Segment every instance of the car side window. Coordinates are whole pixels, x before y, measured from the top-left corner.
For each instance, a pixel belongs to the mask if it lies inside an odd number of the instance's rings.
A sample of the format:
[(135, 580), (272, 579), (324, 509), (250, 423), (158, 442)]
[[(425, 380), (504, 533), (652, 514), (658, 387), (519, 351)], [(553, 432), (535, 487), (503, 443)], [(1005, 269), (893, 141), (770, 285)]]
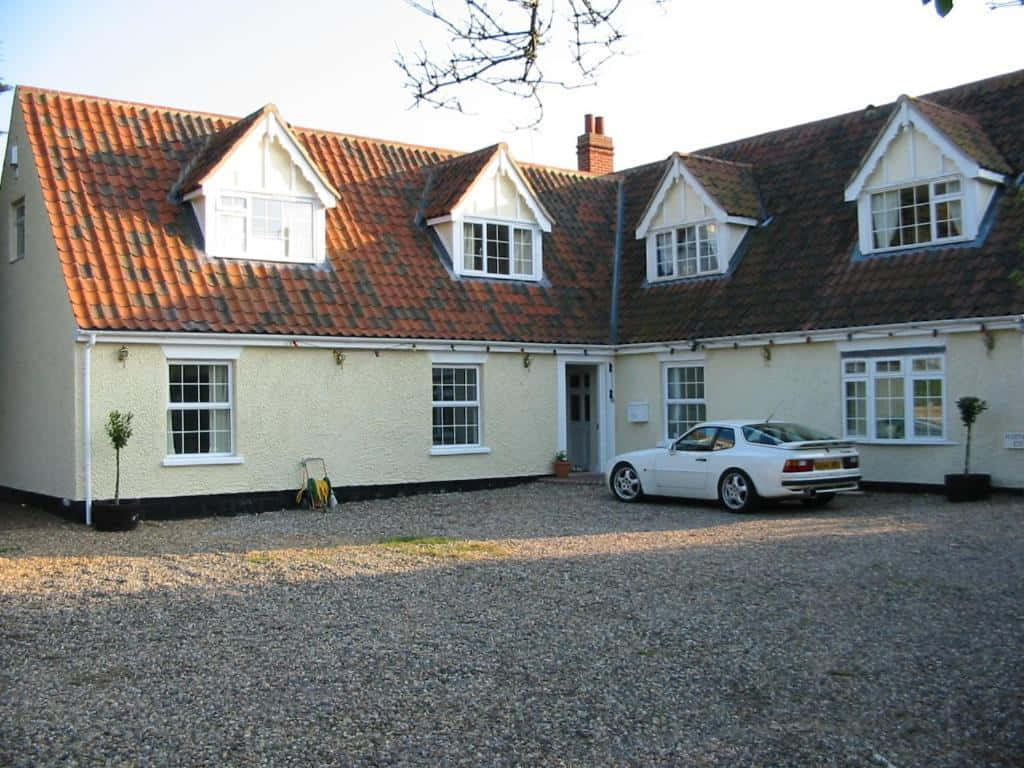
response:
[(703, 428), (697, 428), (692, 430), (679, 439), (675, 445), (676, 450), (683, 451), (711, 451), (714, 445), (717, 428), (713, 427), (705, 427)]
[(724, 427), (718, 429), (713, 445), (712, 450), (716, 451), (729, 449), (734, 447), (735, 443), (735, 433), (733, 429)]

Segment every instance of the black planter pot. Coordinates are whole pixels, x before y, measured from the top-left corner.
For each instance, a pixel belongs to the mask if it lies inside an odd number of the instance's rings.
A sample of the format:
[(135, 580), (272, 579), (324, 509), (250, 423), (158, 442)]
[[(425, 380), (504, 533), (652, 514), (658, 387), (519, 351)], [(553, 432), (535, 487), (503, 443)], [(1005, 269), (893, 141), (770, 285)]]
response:
[(990, 497), (991, 491), (991, 476), (987, 474), (972, 474), (951, 474), (945, 475), (945, 490), (947, 498), (954, 502), (973, 501), (986, 499)]
[(141, 502), (135, 501), (129, 502), (121, 501), (118, 505), (110, 501), (94, 501), (92, 505), (92, 519), (93, 527), (99, 531), (128, 531), (136, 528), (140, 519), (142, 508)]

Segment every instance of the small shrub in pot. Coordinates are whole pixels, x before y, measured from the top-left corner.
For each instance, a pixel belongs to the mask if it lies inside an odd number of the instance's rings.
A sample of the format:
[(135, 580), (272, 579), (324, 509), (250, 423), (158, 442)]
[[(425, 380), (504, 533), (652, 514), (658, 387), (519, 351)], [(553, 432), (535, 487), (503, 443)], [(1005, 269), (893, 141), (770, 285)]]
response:
[(946, 496), (952, 501), (970, 501), (988, 498), (991, 490), (991, 476), (987, 474), (970, 474), (970, 456), (973, 425), (981, 413), (988, 409), (987, 402), (975, 396), (963, 396), (956, 402), (966, 433), (964, 469), (963, 474), (949, 474), (945, 476)]

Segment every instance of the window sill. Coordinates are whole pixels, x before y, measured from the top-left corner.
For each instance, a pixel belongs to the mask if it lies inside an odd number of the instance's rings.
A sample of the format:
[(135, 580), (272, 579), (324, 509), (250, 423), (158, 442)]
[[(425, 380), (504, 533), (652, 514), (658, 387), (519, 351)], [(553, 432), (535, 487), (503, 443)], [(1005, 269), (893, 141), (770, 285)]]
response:
[(923, 242), (884, 248), (871, 248), (863, 251), (865, 256), (879, 256), (893, 254), (917, 249), (952, 246), (969, 242), (975, 238), (965, 236), (936, 239)]
[(899, 439), (895, 440), (881, 439), (851, 438), (841, 438), (847, 441), (858, 445), (899, 446), (956, 446), (961, 444), (959, 442), (946, 440), (921, 440)]
[(460, 455), (483, 454), (490, 454), (490, 448), (483, 446), (435, 446), (430, 449), (430, 456)]
[(519, 274), (499, 274), (466, 270), (461, 270), (457, 272), (459, 277), (472, 278), (482, 278), (521, 282), (539, 282), (541, 278), (533, 275)]
[(303, 265), (316, 265), (324, 263), (325, 259), (321, 258), (296, 258), (259, 256), (254, 254), (210, 251), (206, 254), (211, 258), (219, 259), (244, 260), (255, 262), (264, 262)]
[(233, 455), (202, 456), (198, 455), (190, 455), (188, 456), (168, 456), (163, 459), (162, 465), (167, 467), (178, 466), (224, 465), (244, 464), (244, 457)]

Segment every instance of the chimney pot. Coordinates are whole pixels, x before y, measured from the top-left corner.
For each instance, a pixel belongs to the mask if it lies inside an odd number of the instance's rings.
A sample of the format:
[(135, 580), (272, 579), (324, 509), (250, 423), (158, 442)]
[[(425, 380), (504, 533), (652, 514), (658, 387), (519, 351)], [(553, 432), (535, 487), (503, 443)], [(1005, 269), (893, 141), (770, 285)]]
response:
[(593, 132), (593, 114), (585, 114), (584, 123), (584, 133), (588, 134)]
[(604, 120), (603, 116), (596, 116), (594, 123), (594, 132), (597, 134), (604, 135)]

